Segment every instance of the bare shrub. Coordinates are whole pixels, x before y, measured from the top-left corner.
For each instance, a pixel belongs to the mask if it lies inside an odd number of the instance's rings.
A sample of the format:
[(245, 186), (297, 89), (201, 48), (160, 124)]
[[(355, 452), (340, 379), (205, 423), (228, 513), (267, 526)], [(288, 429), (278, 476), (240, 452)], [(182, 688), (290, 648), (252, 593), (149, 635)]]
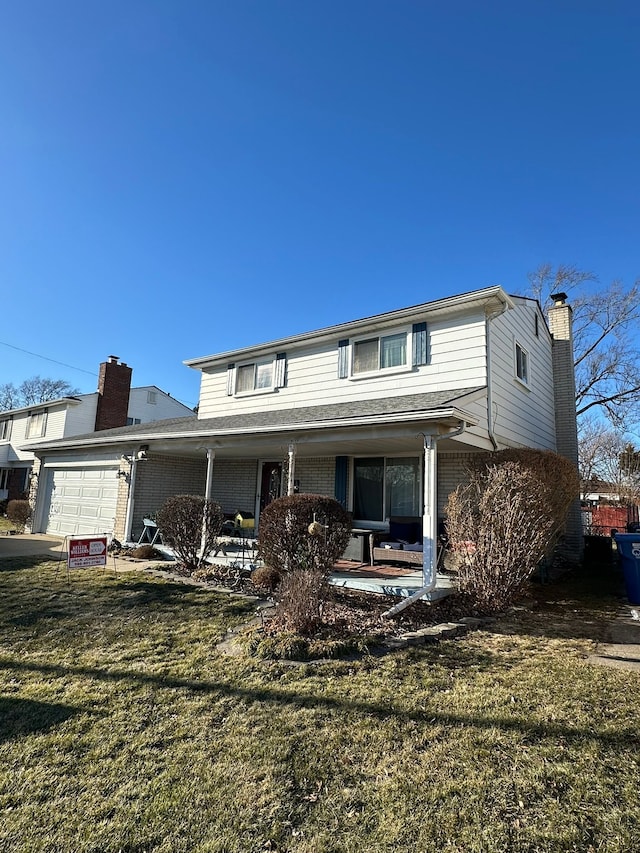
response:
[(312, 569), (303, 568), (289, 573), (284, 577), (280, 585), (276, 614), (276, 620), (281, 628), (286, 631), (292, 631), (303, 636), (309, 636), (316, 629), (322, 618), (322, 605), (325, 593), (326, 579), (322, 572)]
[(8, 519), (17, 526), (19, 530), (23, 531), (32, 514), (32, 509), (28, 500), (10, 500), (7, 505), (6, 514)]
[(186, 570), (191, 573), (201, 566), (215, 549), (224, 518), (220, 505), (213, 501), (206, 501), (202, 496), (186, 495), (178, 495), (170, 498), (165, 502), (156, 515), (156, 520), (164, 541), (174, 552)]
[(313, 569), (324, 575), (328, 573), (347, 547), (351, 533), (351, 517), (338, 501), (326, 496), (311, 494), (298, 494), (280, 498), (270, 503), (261, 513), (258, 546), (258, 553), (265, 563), (284, 573), (304, 568)]
[(328, 574), (347, 546), (351, 533), (351, 516), (335, 499), (321, 495), (299, 494), (277, 499), (267, 506), (260, 516), (258, 552), (263, 561), (282, 575), (276, 612), (276, 621), (286, 629), (306, 634), (312, 632), (321, 619), (323, 599), (326, 593)]
[(459, 589), (479, 612), (489, 613), (501, 610), (516, 598), (543, 558), (550, 553), (563, 529), (569, 507), (579, 491), (578, 475), (570, 462), (559, 455), (544, 451), (521, 450), (501, 452), (483, 457), (471, 467), (468, 483), (460, 486), (449, 497), (446, 510), (448, 535), (458, 563)]
[(251, 580), (252, 584), (260, 588), (273, 592), (278, 586), (281, 580), (281, 574), (275, 569), (267, 565), (263, 565), (255, 569), (251, 574)]

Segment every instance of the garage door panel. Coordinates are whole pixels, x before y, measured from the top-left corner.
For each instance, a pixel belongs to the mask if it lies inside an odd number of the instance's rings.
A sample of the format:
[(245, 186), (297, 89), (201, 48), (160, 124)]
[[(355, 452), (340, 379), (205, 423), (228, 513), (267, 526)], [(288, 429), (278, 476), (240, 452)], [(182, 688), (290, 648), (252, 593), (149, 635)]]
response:
[(112, 532), (114, 527), (118, 493), (117, 476), (117, 467), (98, 467), (49, 469), (48, 492), (45, 504), (46, 532), (59, 535), (85, 535)]

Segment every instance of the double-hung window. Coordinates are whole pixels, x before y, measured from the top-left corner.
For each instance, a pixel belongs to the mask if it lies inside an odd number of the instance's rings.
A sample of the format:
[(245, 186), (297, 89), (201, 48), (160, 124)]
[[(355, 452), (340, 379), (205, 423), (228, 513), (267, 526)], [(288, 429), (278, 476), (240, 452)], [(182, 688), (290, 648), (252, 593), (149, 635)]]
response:
[(271, 389), (273, 385), (273, 359), (265, 362), (257, 362), (238, 366), (237, 370), (236, 389), (236, 393), (244, 393), (259, 390)]
[(515, 371), (517, 379), (526, 385), (529, 385), (529, 359), (528, 352), (517, 342), (515, 342)]
[(12, 422), (11, 418), (6, 418), (8, 419), (0, 420), (0, 441), (8, 441), (11, 437), (11, 430)]
[(355, 341), (353, 345), (353, 366), (352, 371), (354, 375), (393, 368), (399, 368), (407, 366), (407, 332)]
[(43, 437), (46, 431), (47, 417), (47, 409), (37, 412), (30, 412), (28, 416), (26, 435), (27, 438), (36, 438)]

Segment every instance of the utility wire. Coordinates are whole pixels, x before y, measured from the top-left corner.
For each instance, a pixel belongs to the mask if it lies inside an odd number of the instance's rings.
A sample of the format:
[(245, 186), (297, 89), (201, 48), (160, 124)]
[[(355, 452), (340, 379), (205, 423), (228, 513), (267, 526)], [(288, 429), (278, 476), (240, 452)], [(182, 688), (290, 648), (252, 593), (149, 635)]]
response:
[(88, 371), (48, 357), (35, 353), (8, 343), (0, 341), (0, 344), (13, 349), (50, 362), (87, 374), (96, 378), (97, 374), (94, 372)]

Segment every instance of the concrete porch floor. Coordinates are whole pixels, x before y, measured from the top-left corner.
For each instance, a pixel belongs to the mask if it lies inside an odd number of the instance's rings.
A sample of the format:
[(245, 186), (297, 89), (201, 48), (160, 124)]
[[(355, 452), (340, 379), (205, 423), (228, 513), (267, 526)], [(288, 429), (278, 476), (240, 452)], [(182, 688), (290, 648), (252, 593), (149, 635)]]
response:
[[(420, 569), (384, 564), (371, 565), (354, 561), (339, 560), (330, 576), (330, 585), (401, 598), (409, 597), (423, 587), (423, 577)], [(219, 550), (207, 560), (212, 564), (250, 570), (260, 565), (256, 550), (255, 540), (228, 537), (221, 540)], [(423, 600), (436, 601), (449, 595), (455, 591), (455, 584), (450, 575), (437, 574), (435, 589), (423, 596)], [(163, 545), (155, 546), (171, 557), (171, 551)]]
[[(331, 585), (402, 598), (408, 597), (424, 586), (422, 570), (411, 570), (403, 567), (381, 564), (372, 566), (367, 563), (358, 563), (340, 560), (334, 567), (330, 580)], [(436, 601), (449, 595), (456, 589), (451, 576), (438, 574), (436, 578), (436, 587), (431, 592), (424, 595), (423, 600)]]

